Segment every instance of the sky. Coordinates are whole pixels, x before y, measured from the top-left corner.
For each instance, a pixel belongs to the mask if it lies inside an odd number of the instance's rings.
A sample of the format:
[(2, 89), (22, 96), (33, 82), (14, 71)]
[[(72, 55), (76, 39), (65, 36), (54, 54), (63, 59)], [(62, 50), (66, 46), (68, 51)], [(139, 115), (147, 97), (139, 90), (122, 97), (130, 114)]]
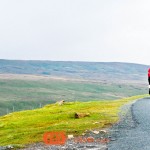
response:
[(0, 0), (0, 59), (39, 60), (50, 60), (73, 61), (84, 61), (107, 62), (129, 62), (150, 65), (150, 57), (149, 53), (150, 49), (150, 0)]

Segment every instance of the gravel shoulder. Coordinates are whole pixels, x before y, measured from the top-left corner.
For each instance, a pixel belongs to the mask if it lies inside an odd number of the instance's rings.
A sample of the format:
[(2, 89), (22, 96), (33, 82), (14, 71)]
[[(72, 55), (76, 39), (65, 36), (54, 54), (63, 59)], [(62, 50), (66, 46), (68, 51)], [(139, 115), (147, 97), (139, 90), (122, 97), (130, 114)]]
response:
[[(123, 106), (120, 116), (121, 116), (120, 119), (119, 123), (115, 124), (110, 130), (111, 142), (107, 145), (109, 150), (150, 150), (150, 141), (149, 143), (150, 135), (150, 97), (146, 97), (148, 98), (141, 99), (133, 103)], [(126, 115), (124, 115), (125, 113), (123, 112), (127, 112)]]

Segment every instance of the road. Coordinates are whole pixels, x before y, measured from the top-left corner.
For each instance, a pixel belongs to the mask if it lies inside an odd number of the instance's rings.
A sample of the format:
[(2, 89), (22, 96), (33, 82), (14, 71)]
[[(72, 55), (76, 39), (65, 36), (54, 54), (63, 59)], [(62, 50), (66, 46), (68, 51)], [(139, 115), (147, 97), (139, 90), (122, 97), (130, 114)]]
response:
[(133, 104), (131, 108), (131, 112), (128, 113), (127, 118), (126, 116), (120, 123), (116, 125), (112, 128), (112, 132), (111, 136), (112, 140), (108, 145), (108, 150), (150, 150), (150, 97), (148, 97), (137, 101)]

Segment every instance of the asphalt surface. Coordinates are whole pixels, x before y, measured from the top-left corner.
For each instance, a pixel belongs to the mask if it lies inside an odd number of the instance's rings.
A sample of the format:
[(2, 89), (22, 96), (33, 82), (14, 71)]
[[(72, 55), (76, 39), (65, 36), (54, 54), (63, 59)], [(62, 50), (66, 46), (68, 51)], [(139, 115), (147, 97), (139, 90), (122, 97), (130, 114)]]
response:
[(117, 124), (111, 129), (111, 136), (112, 140), (108, 145), (108, 150), (150, 150), (150, 97), (148, 97), (137, 101), (133, 104), (131, 105), (130, 110), (124, 118)]

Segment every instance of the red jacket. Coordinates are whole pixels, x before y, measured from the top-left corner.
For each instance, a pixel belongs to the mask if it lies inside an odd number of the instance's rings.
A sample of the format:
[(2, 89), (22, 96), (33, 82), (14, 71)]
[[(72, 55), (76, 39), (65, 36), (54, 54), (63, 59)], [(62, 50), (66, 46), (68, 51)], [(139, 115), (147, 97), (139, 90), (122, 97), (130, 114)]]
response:
[(148, 77), (150, 77), (150, 67), (148, 70)]

